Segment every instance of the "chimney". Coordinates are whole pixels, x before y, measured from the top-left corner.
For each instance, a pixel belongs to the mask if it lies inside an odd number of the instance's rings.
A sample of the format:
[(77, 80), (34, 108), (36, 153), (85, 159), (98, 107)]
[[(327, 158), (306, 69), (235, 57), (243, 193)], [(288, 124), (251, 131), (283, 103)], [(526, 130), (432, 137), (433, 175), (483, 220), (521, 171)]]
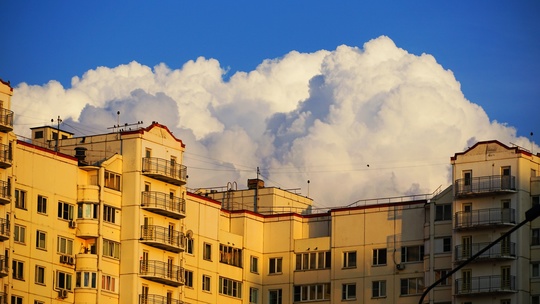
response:
[(248, 183), (248, 189), (259, 189), (264, 188), (264, 181), (260, 179), (248, 179), (247, 185)]
[(78, 164), (81, 165), (85, 165), (88, 163), (85, 161), (87, 148), (83, 147), (76, 147), (74, 148), (75, 152), (75, 156), (78, 160)]

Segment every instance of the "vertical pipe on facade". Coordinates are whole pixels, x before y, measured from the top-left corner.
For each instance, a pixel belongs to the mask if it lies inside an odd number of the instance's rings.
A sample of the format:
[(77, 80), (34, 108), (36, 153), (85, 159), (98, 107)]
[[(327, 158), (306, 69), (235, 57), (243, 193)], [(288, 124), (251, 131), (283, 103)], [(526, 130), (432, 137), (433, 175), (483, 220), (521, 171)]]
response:
[[(98, 172), (98, 188), (99, 190), (98, 194), (99, 206), (100, 214), (98, 224), (98, 239), (96, 240), (97, 244), (95, 244), (96, 248), (97, 260), (97, 264), (98, 276), (97, 281), (99, 282), (103, 270), (100, 268), (102, 256), (99, 252), (102, 247), (103, 237), (102, 235), (103, 217), (102, 215), (104, 210), (104, 206), (102, 196), (103, 198), (103, 189), (102, 185), (104, 185), (104, 176), (105, 168), (101, 165)], [(102, 292), (101, 288), (97, 288), (97, 300), (99, 301)]]
[[(430, 251), (429, 260), (429, 280), (430, 284), (434, 282), (434, 233), (435, 235), (434, 222), (436, 205), (436, 200), (431, 201), (429, 204), (429, 253)], [(429, 296), (429, 303), (434, 303), (433, 294), (433, 290), (431, 290)]]

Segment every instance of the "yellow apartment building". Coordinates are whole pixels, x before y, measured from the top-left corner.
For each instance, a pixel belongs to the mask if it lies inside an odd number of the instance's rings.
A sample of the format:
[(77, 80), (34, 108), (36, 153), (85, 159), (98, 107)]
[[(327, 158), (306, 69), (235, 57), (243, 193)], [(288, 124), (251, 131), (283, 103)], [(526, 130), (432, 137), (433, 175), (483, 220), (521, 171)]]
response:
[[(140, 304), (227, 303), (273, 304), (288, 303), (417, 303), (425, 288), (523, 220), (525, 211), (540, 201), (540, 155), (519, 147), (509, 147), (497, 141), (481, 142), (451, 157), (452, 184), (431, 194), (362, 200), (346, 206), (322, 210), (313, 208), (313, 200), (291, 190), (267, 186), (258, 178), (248, 180), (248, 189), (237, 189), (236, 181), (219, 188), (187, 189), (187, 169), (183, 164), (184, 143), (157, 121), (145, 128), (127, 129), (117, 128), (111, 133), (77, 137), (71, 133), (49, 126), (31, 128), (31, 139), (19, 138), (13, 133), (12, 89), (8, 83), (0, 82), (0, 274), (0, 304), (87, 303), (136, 303)], [(425, 303), (540, 303), (540, 219), (523, 227), (435, 288), (427, 295)]]

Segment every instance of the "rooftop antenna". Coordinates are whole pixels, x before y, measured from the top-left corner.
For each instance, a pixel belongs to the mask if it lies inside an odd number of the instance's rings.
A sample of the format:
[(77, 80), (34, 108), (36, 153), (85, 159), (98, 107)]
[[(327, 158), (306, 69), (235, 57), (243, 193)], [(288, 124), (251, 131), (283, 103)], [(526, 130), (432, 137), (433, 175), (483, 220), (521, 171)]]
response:
[[(60, 130), (59, 126), (62, 121), (62, 118), (61, 120), (59, 115), (57, 118), (57, 133), (55, 145), (55, 152), (58, 152), (58, 147), (60, 134)], [(51, 123), (55, 122), (54, 121), (54, 119), (51, 119)]]
[(143, 125), (143, 121), (138, 121), (135, 123), (123, 123), (125, 124), (121, 126), (119, 120), (120, 122), (120, 111), (117, 111), (117, 124), (107, 128), (108, 129), (112, 129), (114, 134), (114, 132), (119, 133), (128, 130), (128, 131), (131, 130), (130, 126), (137, 126), (136, 129), (139, 129), (139, 125)]
[(530, 132), (531, 144), (531, 154), (534, 154), (533, 148), (534, 148), (533, 134), (534, 136), (533, 132)]
[(310, 180), (307, 180), (307, 197), (309, 197), (310, 189)]

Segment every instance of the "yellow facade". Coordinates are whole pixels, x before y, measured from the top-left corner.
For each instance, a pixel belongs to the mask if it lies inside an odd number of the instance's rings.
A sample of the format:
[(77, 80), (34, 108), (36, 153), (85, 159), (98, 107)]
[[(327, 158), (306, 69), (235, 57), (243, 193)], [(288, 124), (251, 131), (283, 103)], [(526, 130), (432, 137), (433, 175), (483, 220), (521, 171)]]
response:
[[(17, 139), (13, 132), (13, 114), (10, 110), (12, 90), (8, 83), (0, 82), (0, 135), (2, 151), (0, 161), (0, 303), (128, 303), (151, 304), (208, 303), (417, 303), (425, 288), (487, 244), (524, 219), (524, 214), (540, 197), (540, 157), (518, 147), (508, 147), (496, 141), (482, 142), (452, 157), (452, 185), (428, 195), (360, 201), (350, 206), (325, 210), (312, 210), (312, 199), (290, 191), (266, 186), (261, 179), (248, 180), (248, 189), (238, 189), (233, 182), (222, 188), (187, 189), (187, 169), (183, 164), (184, 145), (165, 126), (155, 123), (145, 128), (82, 137), (48, 126), (32, 128), (32, 139)], [(540, 294), (540, 225), (538, 220), (525, 226), (478, 260), (464, 268), (428, 294), (425, 303), (536, 303)]]

